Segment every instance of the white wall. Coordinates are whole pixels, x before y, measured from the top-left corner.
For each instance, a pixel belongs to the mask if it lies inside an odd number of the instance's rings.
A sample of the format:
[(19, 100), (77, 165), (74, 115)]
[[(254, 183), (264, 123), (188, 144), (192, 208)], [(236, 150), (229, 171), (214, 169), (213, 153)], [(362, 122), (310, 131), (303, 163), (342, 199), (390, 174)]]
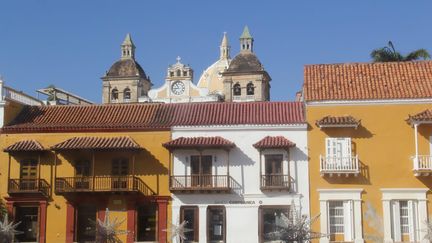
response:
[[(239, 189), (232, 193), (205, 194), (201, 193), (191, 194), (173, 194), (173, 219), (175, 224), (179, 220), (180, 206), (185, 205), (195, 205), (200, 207), (200, 242), (206, 242), (206, 209), (208, 205), (224, 205), (226, 209), (227, 237), (227, 242), (238, 243), (249, 243), (258, 242), (258, 206), (263, 205), (290, 205), (293, 201), (297, 208), (301, 208), (301, 213), (309, 216), (309, 185), (306, 125), (296, 126), (243, 126), (199, 127), (174, 127), (172, 135), (174, 140), (179, 137), (220, 136), (235, 143), (236, 147), (230, 151), (230, 175), (239, 185)], [(296, 147), (290, 149), (290, 154), (284, 158), (289, 160), (290, 175), (294, 181), (291, 192), (283, 191), (262, 192), (260, 188), (259, 153), (252, 145), (267, 136), (283, 136), (296, 144)], [(190, 175), (190, 155), (199, 153), (197, 151), (175, 150), (174, 155), (173, 175)], [(217, 160), (213, 162), (213, 173), (226, 176), (227, 153), (222, 150), (205, 150), (202, 154), (215, 155)]]

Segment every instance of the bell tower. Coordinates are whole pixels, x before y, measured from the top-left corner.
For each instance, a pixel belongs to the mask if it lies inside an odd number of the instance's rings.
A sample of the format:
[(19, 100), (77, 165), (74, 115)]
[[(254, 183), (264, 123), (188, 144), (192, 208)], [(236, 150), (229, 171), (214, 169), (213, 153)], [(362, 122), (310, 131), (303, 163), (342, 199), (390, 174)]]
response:
[(125, 38), (121, 46), (121, 52), (122, 50), (121, 58), (122, 60), (127, 59), (135, 59), (135, 48), (136, 48), (133, 42), (129, 33), (128, 33)]
[(241, 52), (253, 52), (253, 44), (254, 40), (249, 31), (249, 30), (248, 26), (245, 26), (242, 34), (240, 37), (240, 48)]

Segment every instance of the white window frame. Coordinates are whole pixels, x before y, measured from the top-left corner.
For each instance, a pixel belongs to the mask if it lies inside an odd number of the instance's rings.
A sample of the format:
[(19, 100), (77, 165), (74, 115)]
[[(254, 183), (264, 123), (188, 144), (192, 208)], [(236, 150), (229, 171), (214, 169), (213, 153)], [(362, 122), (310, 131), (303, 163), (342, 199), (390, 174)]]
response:
[(320, 238), (320, 243), (326, 243), (330, 242), (330, 237), (329, 210), (328, 207), (330, 201), (344, 201), (344, 241), (349, 241), (353, 242), (360, 243), (364, 242), (362, 234), (361, 207), (361, 194), (364, 190), (361, 188), (354, 188), (352, 189), (318, 189), (320, 204), (320, 225), (321, 227), (320, 232), (324, 233), (329, 235), (328, 237), (324, 237)]
[(428, 221), (427, 210), (427, 204), (426, 193), (429, 189), (421, 188), (381, 188), (383, 207), (384, 229), (384, 242), (396, 242), (401, 241), (402, 237), (400, 223), (400, 212), (399, 201), (408, 201), (409, 212), (409, 223), (410, 229), (409, 238), (411, 242), (419, 242), (423, 240), (427, 233), (424, 223)]

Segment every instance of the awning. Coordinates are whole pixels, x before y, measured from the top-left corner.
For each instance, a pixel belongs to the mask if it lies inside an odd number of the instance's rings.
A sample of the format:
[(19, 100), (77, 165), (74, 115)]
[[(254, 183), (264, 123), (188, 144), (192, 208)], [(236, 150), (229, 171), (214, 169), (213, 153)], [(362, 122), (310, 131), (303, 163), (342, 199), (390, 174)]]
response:
[(62, 142), (57, 144), (51, 147), (51, 149), (56, 151), (63, 150), (77, 150), (81, 149), (108, 150), (127, 149), (125, 150), (137, 150), (141, 148), (136, 142), (129, 137), (75, 137)]
[(4, 152), (26, 152), (24, 151), (31, 152), (36, 152), (34, 151), (40, 152), (45, 150), (42, 145), (38, 142), (34, 140), (22, 140), (11, 145), (4, 149)]
[(235, 145), (234, 143), (228, 140), (218, 136), (214, 137), (180, 137), (171, 141), (167, 142), (163, 144), (164, 147), (170, 150), (177, 149), (204, 149), (215, 148), (230, 149), (236, 146)]
[(340, 127), (348, 127), (357, 128), (360, 124), (360, 120), (357, 119), (352, 116), (348, 115), (344, 116), (328, 116), (324, 117), (316, 122), (316, 125), (321, 128)]
[(262, 139), (253, 145), (256, 149), (266, 149), (277, 148), (288, 149), (295, 146), (295, 143), (292, 142), (286, 138), (282, 136), (266, 136), (266, 137)]
[(419, 124), (424, 123), (432, 123), (432, 111), (430, 110), (425, 110), (421, 112), (411, 116), (411, 114), (407, 120), (410, 124), (415, 124), (415, 123)]

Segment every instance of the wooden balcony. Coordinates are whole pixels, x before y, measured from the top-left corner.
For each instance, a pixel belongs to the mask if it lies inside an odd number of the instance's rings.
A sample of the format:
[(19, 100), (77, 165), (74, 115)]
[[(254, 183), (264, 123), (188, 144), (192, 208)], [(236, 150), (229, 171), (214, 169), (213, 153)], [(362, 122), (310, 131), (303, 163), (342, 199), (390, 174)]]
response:
[(214, 192), (219, 193), (230, 193), (235, 183), (231, 176), (225, 175), (189, 175), (185, 176), (170, 176), (170, 188), (171, 192), (186, 193), (210, 193)]
[(57, 194), (78, 193), (88, 193), (99, 192), (113, 193), (117, 192), (130, 193), (140, 193), (148, 196), (155, 195), (155, 192), (150, 189), (141, 179), (135, 176), (130, 175), (128, 176), (98, 176), (72, 177), (56, 178), (56, 184), (55, 190)]
[(261, 182), (260, 187), (262, 191), (289, 191), (290, 189), (290, 180), (289, 175), (277, 174), (269, 174), (265, 175), (261, 175)]
[(432, 175), (432, 155), (418, 155), (412, 157), (413, 163), (413, 171), (415, 176), (428, 176)]
[(46, 180), (42, 179), (9, 179), (8, 182), (8, 193), (11, 195), (41, 195), (45, 197), (50, 197), (51, 193), (51, 188), (49, 184)]
[(359, 167), (358, 155), (354, 156), (341, 157), (335, 156), (320, 156), (320, 172), (322, 176), (326, 175), (326, 174), (331, 176), (335, 174), (339, 176), (344, 175), (346, 176), (353, 175), (357, 176), (360, 172)]

